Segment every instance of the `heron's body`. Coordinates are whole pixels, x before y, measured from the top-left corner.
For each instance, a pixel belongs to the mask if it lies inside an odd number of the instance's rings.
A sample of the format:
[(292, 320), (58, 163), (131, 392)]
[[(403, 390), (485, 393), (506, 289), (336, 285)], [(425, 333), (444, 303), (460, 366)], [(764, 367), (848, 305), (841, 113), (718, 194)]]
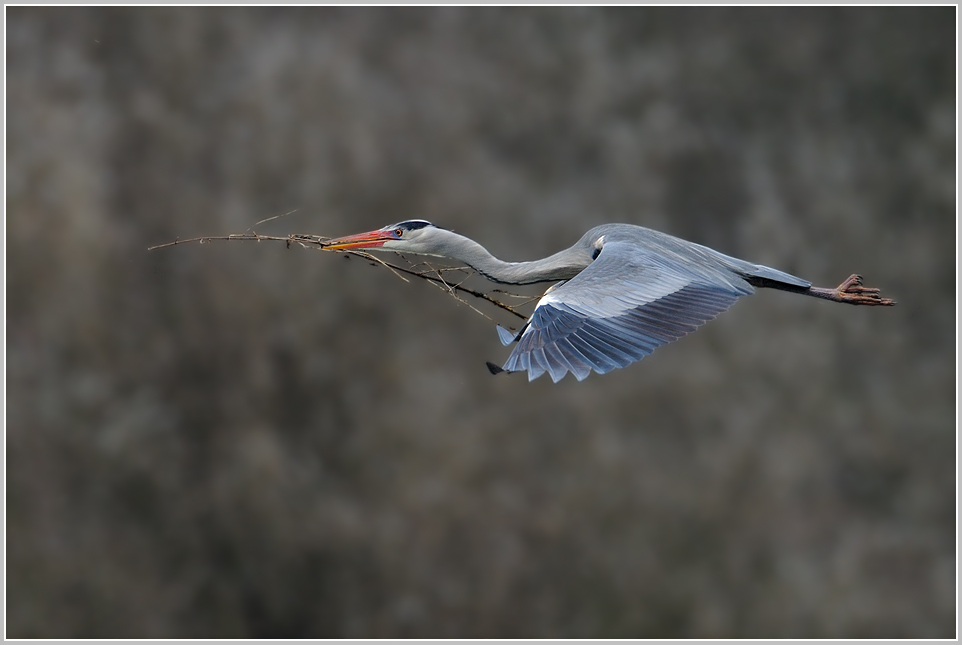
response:
[(890, 305), (894, 302), (880, 297), (877, 289), (863, 288), (859, 277), (854, 275), (836, 289), (813, 288), (810, 282), (766, 266), (751, 263), (657, 231), (629, 224), (606, 224), (591, 229), (572, 247), (543, 259), (526, 262), (507, 262), (497, 259), (475, 241), (421, 220), (411, 220), (375, 231), (330, 241), (326, 249), (374, 248), (443, 256), (462, 261), (489, 279), (500, 283), (523, 284), (563, 280), (545, 293), (521, 333), (516, 336), (498, 329), (503, 341), (518, 343), (503, 367), (491, 371), (526, 371), (530, 380), (547, 372), (556, 383), (569, 371), (582, 381), (592, 370), (601, 374), (643, 358), (657, 347), (682, 337), (728, 308), (738, 297), (753, 293), (755, 287), (774, 288), (852, 304)]

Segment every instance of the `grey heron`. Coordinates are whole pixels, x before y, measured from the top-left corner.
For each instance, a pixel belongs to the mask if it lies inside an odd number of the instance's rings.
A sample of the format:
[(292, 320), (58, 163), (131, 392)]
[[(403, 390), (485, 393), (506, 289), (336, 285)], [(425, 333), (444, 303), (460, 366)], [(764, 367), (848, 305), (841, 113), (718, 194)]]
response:
[(853, 305), (895, 305), (893, 300), (881, 297), (878, 289), (864, 287), (860, 276), (852, 275), (835, 289), (814, 287), (809, 281), (772, 268), (731, 257), (707, 247), (640, 226), (624, 224), (606, 224), (591, 228), (574, 246), (543, 259), (525, 262), (508, 262), (497, 259), (476, 241), (419, 219), (405, 221), (373, 231), (329, 240), (323, 244), (327, 250), (370, 249), (447, 257), (464, 263), (491, 281), (508, 284), (526, 284), (561, 281), (547, 290), (518, 334), (497, 327), (503, 344), (517, 343), (503, 367), (487, 364), (492, 373), (526, 371), (530, 381), (547, 372), (556, 383), (570, 371), (580, 382), (592, 371), (602, 374), (644, 358), (659, 346), (677, 340), (730, 307), (739, 297), (753, 293), (755, 288), (771, 288)]

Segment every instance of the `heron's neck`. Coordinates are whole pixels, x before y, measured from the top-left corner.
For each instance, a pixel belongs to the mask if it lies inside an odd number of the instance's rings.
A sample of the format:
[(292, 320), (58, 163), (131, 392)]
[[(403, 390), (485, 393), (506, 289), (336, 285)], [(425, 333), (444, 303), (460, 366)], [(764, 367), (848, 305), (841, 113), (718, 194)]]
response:
[(511, 284), (525, 284), (570, 279), (582, 271), (591, 261), (591, 257), (576, 248), (570, 248), (540, 260), (524, 262), (507, 262), (497, 259), (478, 243), (468, 238), (445, 230), (447, 242), (444, 254), (467, 264), (489, 279), (497, 282)]

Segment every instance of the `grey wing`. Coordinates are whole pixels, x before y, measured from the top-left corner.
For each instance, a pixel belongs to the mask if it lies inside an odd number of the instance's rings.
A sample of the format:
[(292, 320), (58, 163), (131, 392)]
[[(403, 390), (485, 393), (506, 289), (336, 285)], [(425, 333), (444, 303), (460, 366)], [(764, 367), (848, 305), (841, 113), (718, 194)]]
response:
[(570, 370), (580, 382), (593, 370), (600, 374), (644, 358), (656, 348), (684, 336), (725, 310), (739, 297), (753, 292), (752, 287), (735, 272), (702, 264), (686, 264), (683, 258), (673, 254), (664, 254), (626, 242), (610, 242), (605, 244), (598, 258), (579, 274), (540, 300), (516, 346), (503, 367), (504, 371), (527, 371), (530, 381), (547, 372), (556, 383)]

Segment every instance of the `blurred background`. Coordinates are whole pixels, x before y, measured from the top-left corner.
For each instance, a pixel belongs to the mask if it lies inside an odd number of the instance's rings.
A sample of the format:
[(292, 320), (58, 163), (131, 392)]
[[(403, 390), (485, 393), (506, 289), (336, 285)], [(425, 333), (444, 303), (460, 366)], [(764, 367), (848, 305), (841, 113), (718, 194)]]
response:
[[(8, 637), (812, 637), (953, 637), (955, 633), (955, 8), (526, 8), (14, 8), (6, 8), (6, 576)], [(854, 271), (900, 303), (893, 309), (854, 308), (767, 290), (745, 299), (703, 329), (628, 368), (579, 382), (490, 376), (483, 363), (507, 358), (492, 323), (420, 280), (408, 284), (366, 262), (272, 243), (217, 243), (145, 250), (176, 238), (244, 232), (258, 221), (295, 209), (297, 213), (256, 226), (258, 233), (341, 235), (418, 217), (471, 236), (504, 260), (536, 259), (567, 247), (596, 223), (625, 222), (648, 226), (833, 287)]]

